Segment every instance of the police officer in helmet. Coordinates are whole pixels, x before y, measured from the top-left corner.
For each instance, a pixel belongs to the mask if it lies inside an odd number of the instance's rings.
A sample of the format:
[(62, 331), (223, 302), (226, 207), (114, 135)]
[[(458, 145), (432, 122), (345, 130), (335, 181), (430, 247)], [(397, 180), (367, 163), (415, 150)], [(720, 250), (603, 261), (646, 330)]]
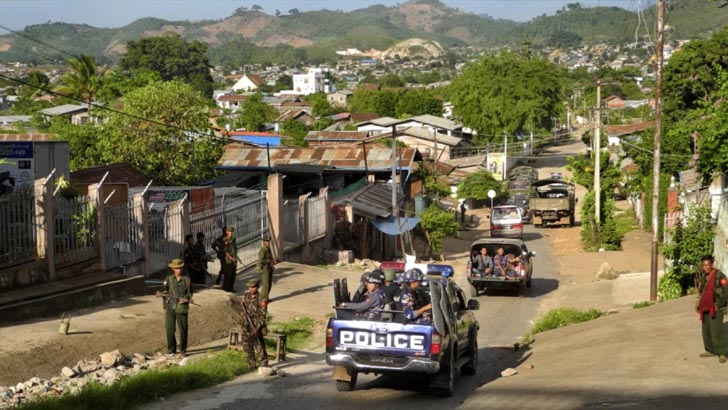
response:
[(401, 299), (406, 318), (409, 322), (420, 323), (431, 323), (431, 311), (432, 307), (429, 296), (424, 290), (420, 288), (424, 276), (420, 269), (414, 268), (407, 271), (402, 274), (402, 295)]
[(381, 312), (384, 308), (385, 302), (385, 295), (381, 287), (384, 283), (384, 274), (380, 271), (376, 270), (365, 274), (365, 279), (367, 291), (362, 302), (356, 303), (352, 302), (346, 303), (342, 303), (340, 307), (346, 309), (337, 311), (340, 319), (350, 319), (355, 317), (364, 318), (368, 320), (377, 320)]

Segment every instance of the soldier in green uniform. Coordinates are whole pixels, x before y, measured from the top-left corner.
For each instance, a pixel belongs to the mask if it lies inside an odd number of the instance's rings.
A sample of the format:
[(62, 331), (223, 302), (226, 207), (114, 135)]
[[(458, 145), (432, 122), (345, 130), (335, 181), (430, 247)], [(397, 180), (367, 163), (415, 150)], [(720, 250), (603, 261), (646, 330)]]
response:
[(705, 351), (698, 356), (703, 357), (713, 357), (718, 356), (720, 363), (725, 363), (728, 352), (726, 348), (723, 325), (723, 320), (728, 304), (728, 280), (722, 272), (714, 268), (714, 259), (712, 255), (705, 255), (701, 261), (701, 267), (703, 274), (700, 278), (699, 285), (699, 295), (696, 304), (696, 309), (702, 322), (702, 334)]
[(197, 284), (205, 284), (205, 274), (200, 264), (200, 258), (199, 251), (195, 244), (193, 234), (188, 234), (185, 238), (186, 245), (187, 245), (183, 253), (185, 266), (187, 267), (187, 273), (192, 283)]
[(196, 239), (195, 248), (198, 259), (198, 264), (202, 271), (203, 279), (202, 283), (206, 283), (207, 279), (210, 275), (208, 271), (208, 262), (212, 262), (214, 259), (208, 256), (205, 247), (205, 235), (201, 232), (197, 232)]
[(257, 268), (258, 272), (262, 277), (262, 288), (261, 290), (262, 298), (267, 301), (269, 300), (269, 295), (272, 285), (274, 266), (276, 262), (273, 257), (270, 245), (270, 236), (265, 236), (262, 240), (262, 245), (258, 252), (258, 266)]
[(179, 351), (182, 356), (186, 355), (188, 332), (188, 316), (189, 306), (192, 296), (192, 290), (189, 277), (182, 275), (182, 269), (185, 263), (180, 259), (173, 259), (168, 265), (173, 274), (168, 275), (163, 283), (164, 289), (165, 326), (167, 341), (167, 355), (173, 355), (176, 353), (177, 342), (175, 336), (175, 328), (177, 327), (179, 331)]
[(263, 337), (267, 332), (265, 324), (267, 309), (266, 302), (259, 291), (260, 279), (254, 278), (247, 282), (248, 291), (243, 296), (240, 301), (241, 305), (241, 314), (243, 334), (243, 339), (242, 344), (247, 356), (248, 365), (251, 369), (268, 366), (268, 358)]
[(223, 249), (224, 255), (222, 268), (223, 276), (223, 290), (230, 292), (235, 292), (234, 285), (236, 276), (238, 259), (236, 241), (233, 235), (234, 229), (231, 227), (226, 227), (225, 234), (223, 241)]

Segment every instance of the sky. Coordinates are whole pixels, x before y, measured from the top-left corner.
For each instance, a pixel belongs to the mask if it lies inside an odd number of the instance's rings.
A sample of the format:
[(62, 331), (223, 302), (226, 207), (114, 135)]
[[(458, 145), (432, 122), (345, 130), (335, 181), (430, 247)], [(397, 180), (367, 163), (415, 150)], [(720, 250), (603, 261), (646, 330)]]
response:
[[(303, 11), (324, 9), (349, 11), (377, 4), (392, 6), (407, 0), (259, 0), (255, 1), (239, 0), (0, 0), (0, 25), (19, 30), (28, 25), (39, 24), (51, 21), (58, 21), (70, 23), (83, 23), (96, 27), (110, 28), (123, 26), (143, 17), (156, 17), (168, 20), (220, 19), (230, 16), (235, 9), (242, 6), (251, 7), (254, 3), (262, 6), (265, 13), (274, 14), (277, 8), (284, 14), (293, 7)], [(603, 6), (615, 6), (634, 11), (641, 4), (655, 3), (651, 0), (442, 0), (448, 6), (458, 8), (463, 11), (517, 21), (525, 21), (542, 14), (551, 15), (569, 3), (580, 2), (584, 7)], [(0, 34), (5, 34), (5, 30), (0, 29)]]

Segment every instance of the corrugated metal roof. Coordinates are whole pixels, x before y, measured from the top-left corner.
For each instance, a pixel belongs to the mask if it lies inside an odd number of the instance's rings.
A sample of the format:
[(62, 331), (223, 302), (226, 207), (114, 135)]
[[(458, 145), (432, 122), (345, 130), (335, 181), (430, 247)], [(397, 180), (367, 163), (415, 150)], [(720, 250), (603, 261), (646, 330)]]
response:
[(70, 173), (70, 180), (74, 183), (78, 183), (91, 184), (100, 182), (107, 170), (109, 174), (107, 181), (111, 183), (128, 183), (130, 187), (144, 187), (151, 179), (129, 163), (124, 162), (115, 164), (94, 167), (77, 170)]
[(442, 117), (438, 117), (433, 115), (426, 114), (413, 117), (408, 119), (402, 120), (402, 122), (415, 121), (445, 129), (454, 130), (461, 129), (463, 125), (461, 125)]
[(59, 106), (47, 108), (48, 109), (41, 110), (41, 114), (52, 116), (70, 114), (83, 111), (88, 111), (88, 106), (84, 105), (65, 104)]
[(8, 115), (6, 116), (0, 116), (0, 123), (4, 123), (25, 122), (30, 122), (32, 117), (33, 116), (27, 115)]
[[(425, 128), (417, 127), (408, 127), (403, 129), (397, 129), (397, 135), (406, 135), (425, 140), (432, 141), (434, 142), (435, 138), (432, 132)], [(441, 133), (437, 133), (437, 140), (438, 144), (443, 144), (451, 146), (457, 146), (462, 142), (462, 138), (451, 136)]]
[(642, 131), (654, 127), (654, 121), (645, 121), (638, 123), (634, 124), (614, 125), (604, 125), (609, 137), (615, 137), (632, 134), (636, 132)]
[(367, 138), (369, 134), (367, 131), (310, 131), (305, 138), (306, 141), (353, 141), (361, 141)]
[(401, 120), (389, 117), (381, 117), (373, 119), (357, 124), (357, 125), (360, 126), (367, 124), (371, 124), (385, 127), (400, 123), (402, 121)]
[[(390, 183), (378, 182), (376, 183), (367, 185), (360, 189), (349, 194), (336, 199), (336, 203), (351, 203), (354, 213), (362, 215), (371, 218), (381, 217), (385, 218), (392, 215), (392, 186)], [(403, 194), (401, 188), (397, 185), (396, 187), (397, 203), (401, 202), (403, 198)]]
[[(391, 148), (371, 147), (366, 147), (366, 162), (364, 156), (364, 150), (361, 145), (344, 147), (270, 148), (270, 160), (273, 167), (288, 164), (306, 164), (323, 166), (339, 170), (387, 170), (392, 168), (392, 155)], [(238, 144), (227, 144), (223, 155), (217, 164), (217, 169), (263, 169), (268, 168), (268, 151), (264, 148), (255, 148)], [(405, 169), (410, 169), (415, 158), (416, 149), (410, 148), (399, 148), (396, 155), (401, 158), (400, 168)]]
[(55, 134), (42, 134), (39, 133), (35, 134), (0, 134), (0, 141), (28, 141), (39, 142), (48, 141), (52, 141), (58, 136)]

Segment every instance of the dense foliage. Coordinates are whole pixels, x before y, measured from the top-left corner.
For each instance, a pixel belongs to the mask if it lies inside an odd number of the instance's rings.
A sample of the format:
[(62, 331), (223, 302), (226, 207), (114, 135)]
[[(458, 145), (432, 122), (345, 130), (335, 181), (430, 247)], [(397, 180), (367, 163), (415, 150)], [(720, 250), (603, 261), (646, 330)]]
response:
[(373, 112), (382, 116), (386, 116), (398, 118), (406, 118), (419, 115), (428, 114), (439, 116), (442, 114), (442, 110), (443, 104), (441, 99), (437, 98), (434, 91), (422, 89), (393, 89), (383, 88), (382, 90), (370, 89), (363, 87), (359, 87), (354, 92), (351, 99), (350, 107), (350, 111), (355, 112)]
[(159, 37), (149, 37), (134, 41), (130, 41), (127, 45), (127, 52), (121, 59), (119, 63), (121, 69), (134, 73), (149, 71), (157, 72), (164, 81), (179, 80), (190, 84), (198, 91), (208, 97), (212, 97), (212, 79), (209, 69), (210, 65), (206, 54), (207, 50), (207, 45), (199, 41), (188, 42), (175, 33), (169, 33)]
[[(662, 151), (671, 154), (664, 157), (663, 168), (668, 174), (686, 169), (691, 166), (690, 157), (696, 147), (699, 154), (698, 167), (703, 174), (709, 174), (715, 171), (728, 172), (728, 104), (724, 104), (728, 96), (728, 39), (728, 26), (709, 39), (692, 41), (671, 57), (670, 62), (665, 68), (664, 102), (665, 134), (663, 141)], [(691, 137), (695, 133), (698, 145), (694, 146)]]
[(108, 122), (99, 133), (101, 137), (99, 142), (103, 163), (128, 162), (161, 185), (192, 185), (209, 179), (215, 176), (214, 166), (222, 153), (222, 143), (211, 136), (205, 99), (188, 84), (176, 81), (154, 83), (142, 88), (137, 89), (124, 96), (124, 113), (113, 112), (109, 114)]
[(462, 120), (462, 124), (476, 130), (481, 134), (492, 135), (500, 135), (504, 132), (511, 134), (545, 131), (550, 130), (553, 125), (553, 118), (561, 116), (564, 109), (562, 102), (564, 98), (564, 73), (561, 68), (544, 59), (528, 56), (524, 56), (511, 52), (504, 52), (497, 55), (484, 56), (478, 61), (468, 66), (461, 75), (453, 80), (450, 89), (450, 98), (455, 116)]
[(658, 288), (660, 300), (668, 300), (686, 295), (691, 288), (695, 287), (695, 281), (700, 268), (700, 264), (702, 256), (712, 254), (715, 232), (715, 225), (711, 222), (710, 206), (692, 208), (684, 226), (680, 221), (676, 221), (676, 225), (670, 232), (672, 240), (661, 249), (666, 259), (672, 261), (665, 274), (660, 279)]
[(459, 224), (453, 219), (453, 214), (442, 209), (433, 203), (425, 210), (420, 213), (420, 227), (426, 232), (426, 236), (432, 250), (438, 252), (442, 246), (442, 242), (446, 237), (454, 235), (459, 231)]
[(467, 199), (484, 200), (488, 199), (487, 192), (492, 189), (499, 195), (504, 192), (504, 187), (502, 183), (496, 180), (490, 172), (486, 170), (482, 170), (474, 173), (468, 174), (464, 180), (458, 184), (457, 194), (458, 198)]

